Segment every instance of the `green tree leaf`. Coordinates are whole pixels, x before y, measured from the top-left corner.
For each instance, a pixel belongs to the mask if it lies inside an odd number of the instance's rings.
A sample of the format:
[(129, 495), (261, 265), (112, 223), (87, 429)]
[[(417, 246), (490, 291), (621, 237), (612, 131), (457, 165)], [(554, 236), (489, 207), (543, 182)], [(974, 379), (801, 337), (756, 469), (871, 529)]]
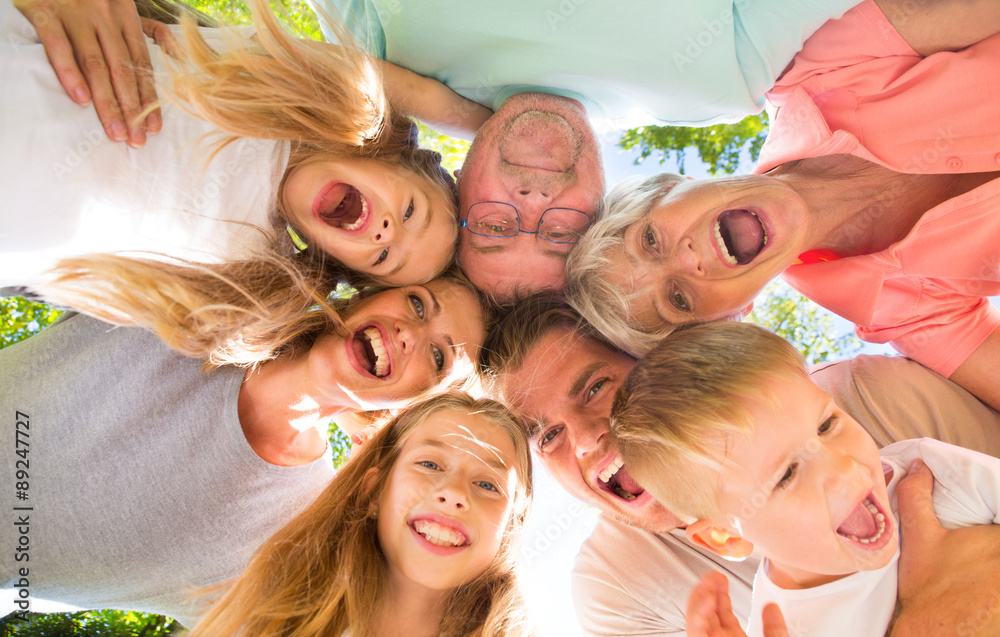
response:
[(700, 128), (664, 126), (648, 126), (628, 130), (622, 135), (619, 146), (627, 150), (639, 148), (640, 154), (635, 163), (640, 163), (655, 153), (662, 165), (669, 157), (676, 160), (680, 174), (685, 174), (685, 149), (693, 147), (712, 175), (731, 174), (738, 168), (741, 153), (746, 147), (752, 161), (756, 161), (767, 135), (768, 121), (766, 112), (748, 117), (736, 124), (723, 124)]

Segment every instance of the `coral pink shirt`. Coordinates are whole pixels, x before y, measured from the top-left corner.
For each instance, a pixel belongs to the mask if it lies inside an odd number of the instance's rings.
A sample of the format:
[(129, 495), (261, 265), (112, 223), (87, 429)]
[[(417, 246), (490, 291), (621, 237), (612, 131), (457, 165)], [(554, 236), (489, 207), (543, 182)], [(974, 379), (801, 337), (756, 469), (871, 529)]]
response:
[[(772, 113), (770, 131), (755, 172), (762, 173), (790, 160), (836, 154), (850, 154), (902, 172), (915, 174), (1000, 171), (1000, 121), (996, 108), (1000, 94), (1000, 34), (956, 53), (939, 53), (922, 59), (903, 41), (874, 4), (867, 0), (840, 19), (828, 22), (811, 38), (769, 96)], [(1000, 178), (928, 210), (903, 240), (878, 253), (791, 267), (782, 276), (801, 293), (856, 324), (857, 336), (869, 342), (890, 343), (900, 352), (947, 377), (1000, 325), (1000, 312), (984, 298), (1000, 294)]]

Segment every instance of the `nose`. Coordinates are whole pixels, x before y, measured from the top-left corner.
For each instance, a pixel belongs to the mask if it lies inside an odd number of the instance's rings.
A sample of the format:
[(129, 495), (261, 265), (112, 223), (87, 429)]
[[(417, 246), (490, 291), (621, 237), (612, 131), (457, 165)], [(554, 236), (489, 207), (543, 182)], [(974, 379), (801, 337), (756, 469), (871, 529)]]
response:
[(395, 325), (397, 341), (402, 354), (408, 355), (418, 350), (425, 336), (425, 330), (423, 324), (404, 320), (400, 320)]
[(395, 225), (389, 216), (386, 216), (380, 221), (378, 226), (375, 229), (374, 239), (375, 243), (380, 244), (388, 243), (392, 241), (395, 235)]
[(676, 246), (671, 259), (673, 266), (677, 271), (697, 277), (705, 276), (705, 272), (700, 254), (695, 250), (693, 242), (690, 238), (683, 238)]
[(862, 468), (853, 456), (835, 451), (829, 454), (827, 465), (827, 476), (826, 481), (828, 492), (856, 492), (858, 488), (858, 483), (866, 480)]
[(464, 485), (464, 480), (461, 476), (457, 475), (445, 475), (439, 484), (435, 496), (436, 501), (447, 508), (454, 508), (460, 510), (466, 510), (469, 506), (469, 502), (468, 493)]
[(574, 428), (572, 439), (575, 454), (578, 458), (582, 458), (592, 451), (599, 447), (602, 439), (609, 431), (609, 420), (604, 418), (585, 418), (578, 421), (578, 426)]

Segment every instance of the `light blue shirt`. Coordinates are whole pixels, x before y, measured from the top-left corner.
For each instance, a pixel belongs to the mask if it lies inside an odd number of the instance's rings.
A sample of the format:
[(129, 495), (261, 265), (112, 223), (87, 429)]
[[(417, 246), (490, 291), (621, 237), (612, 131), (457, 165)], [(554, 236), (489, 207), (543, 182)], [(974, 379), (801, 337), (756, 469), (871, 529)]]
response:
[(343, 16), (350, 30), (372, 54), (439, 80), (466, 97), (494, 109), (510, 95), (525, 92), (549, 92), (580, 100), (591, 115), (627, 126), (653, 122), (700, 126), (736, 120), (763, 109), (764, 97), (805, 40), (828, 19), (838, 18), (859, 0), (311, 0), (320, 15)]

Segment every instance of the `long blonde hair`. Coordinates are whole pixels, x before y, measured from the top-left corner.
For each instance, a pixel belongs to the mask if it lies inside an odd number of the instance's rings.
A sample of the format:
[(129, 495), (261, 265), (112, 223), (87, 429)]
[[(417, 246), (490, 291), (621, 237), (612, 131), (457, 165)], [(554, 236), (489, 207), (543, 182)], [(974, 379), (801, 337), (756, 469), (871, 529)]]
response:
[[(178, 106), (221, 129), (215, 152), (243, 136), (293, 141), (288, 169), (314, 158), (352, 156), (370, 158), (413, 171), (445, 194), (445, 200), (458, 201), (453, 181), (440, 164), (440, 154), (416, 147), (415, 126), (406, 118), (392, 113), (373, 62), (345, 38), (342, 46), (332, 47), (286, 34), (262, 0), (252, 0), (259, 43), (233, 38), (226, 53), (217, 53), (207, 45), (190, 17), (183, 18), (186, 57), (167, 89)], [(76, 309), (115, 324), (144, 326), (153, 330), (170, 346), (184, 355), (211, 359), (212, 364), (249, 364), (270, 358), (282, 343), (295, 337), (303, 323), (340, 322), (335, 308), (325, 301), (342, 281), (358, 287), (372, 283), (367, 277), (350, 271), (331, 257), (315, 249), (296, 250), (285, 233), (279, 210), (274, 227), (261, 230), (271, 238), (267, 249), (243, 260), (216, 264), (196, 264), (177, 259), (169, 261), (112, 255), (91, 255), (61, 260), (51, 281), (34, 287), (47, 301)], [(308, 312), (317, 305), (323, 312)]]
[(438, 634), (448, 637), (530, 635), (514, 572), (515, 560), (531, 498), (531, 464), (527, 441), (518, 422), (498, 403), (453, 390), (407, 409), (394, 418), (342, 468), (323, 493), (305, 510), (258, 549), (244, 573), (232, 583), (190, 634), (194, 637), (213, 637), (217, 635), (321, 637), (337, 636), (350, 629), (352, 637), (370, 637), (373, 622), (386, 600), (385, 558), (378, 544), (375, 505), (387, 487), (389, 474), (404, 444), (420, 424), (437, 411), (454, 409), (482, 415), (508, 433), (515, 444), (517, 487), (512, 498), (513, 510), (498, 553), (484, 573), (451, 592)]

